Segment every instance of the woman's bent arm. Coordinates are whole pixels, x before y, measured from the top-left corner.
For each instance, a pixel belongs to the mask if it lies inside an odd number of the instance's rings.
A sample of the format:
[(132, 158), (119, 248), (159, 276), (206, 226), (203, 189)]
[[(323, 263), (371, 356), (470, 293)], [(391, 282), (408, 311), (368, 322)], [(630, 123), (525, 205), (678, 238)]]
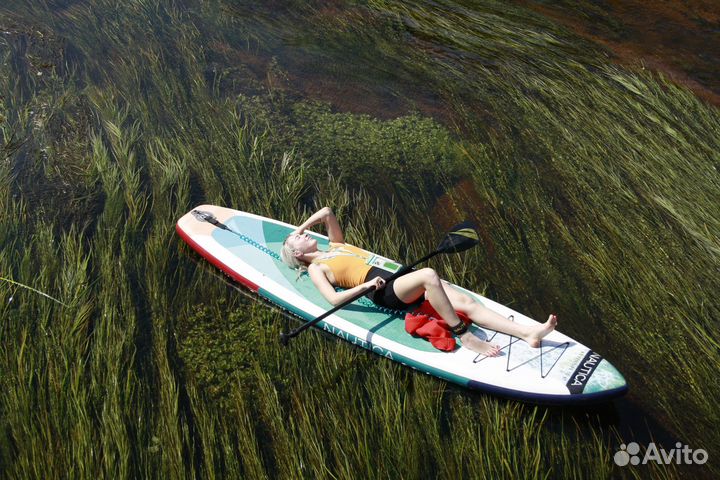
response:
[(328, 237), (331, 242), (344, 243), (344, 238), (343, 233), (338, 221), (330, 207), (324, 207), (307, 219), (303, 224), (296, 229), (292, 234), (302, 234), (304, 230), (320, 223), (324, 223), (327, 229)]
[(308, 268), (308, 273), (315, 286), (327, 301), (333, 305), (337, 305), (337, 293), (320, 266), (316, 264), (311, 264)]
[(334, 287), (327, 278), (321, 267), (315, 264), (311, 264), (308, 269), (309, 275), (313, 283), (327, 301), (334, 306), (341, 304), (363, 291), (374, 285), (378, 288), (384, 288), (384, 281), (379, 277), (349, 289), (340, 292), (336, 292)]

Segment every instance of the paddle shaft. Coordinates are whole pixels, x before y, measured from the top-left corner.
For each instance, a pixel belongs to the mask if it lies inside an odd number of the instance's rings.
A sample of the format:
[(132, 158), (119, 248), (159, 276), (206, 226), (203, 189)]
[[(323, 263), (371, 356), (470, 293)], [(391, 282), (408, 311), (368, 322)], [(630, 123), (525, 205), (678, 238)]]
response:
[[(314, 325), (363, 296), (375, 290), (376, 286), (374, 285), (363, 290), (344, 302), (336, 306), (314, 319), (304, 324), (288, 333), (281, 333), (281, 341), (285, 344), (292, 338)], [(392, 281), (410, 272), (413, 267), (421, 263), (442, 252), (441, 250), (437, 250), (420, 259), (408, 266), (403, 267), (397, 272), (386, 279), (386, 286), (385, 288), (393, 288), (387, 286)]]

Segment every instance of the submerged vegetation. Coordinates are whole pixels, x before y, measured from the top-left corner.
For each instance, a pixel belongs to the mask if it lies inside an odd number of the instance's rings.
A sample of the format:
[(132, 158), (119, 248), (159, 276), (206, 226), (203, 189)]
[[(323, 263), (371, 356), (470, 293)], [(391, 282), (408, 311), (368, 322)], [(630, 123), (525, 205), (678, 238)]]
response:
[[(720, 112), (660, 76), (610, 65), (602, 50), (529, 11), (492, 2), (296, 1), (276, 5), (239, 1), (136, 1), (121, 5), (107, 0), (43, 3), (15, 0), (0, 6), (0, 277), (0, 323), (0, 474), (10, 478), (97, 477), (385, 478), (390, 477), (544, 478), (675, 477), (686, 471), (701, 476), (717, 475), (720, 346), (714, 333), (720, 314), (710, 295), (719, 290)], [(561, 329), (610, 359), (627, 376), (632, 393), (611, 412), (558, 410), (510, 402), (452, 387), (314, 331), (284, 349), (276, 339), (290, 320), (231, 288), (174, 235), (174, 221), (200, 202), (219, 204), (297, 223), (318, 206), (332, 205), (346, 228), (348, 240), (402, 260), (432, 249), (439, 230), (463, 217), (480, 223), (483, 248), (432, 263), (444, 276), (538, 318), (558, 312)], [(619, 468), (612, 461), (620, 444), (656, 440), (708, 450), (706, 466), (653, 465)], [(649, 427), (623, 417), (623, 412), (641, 412)]]

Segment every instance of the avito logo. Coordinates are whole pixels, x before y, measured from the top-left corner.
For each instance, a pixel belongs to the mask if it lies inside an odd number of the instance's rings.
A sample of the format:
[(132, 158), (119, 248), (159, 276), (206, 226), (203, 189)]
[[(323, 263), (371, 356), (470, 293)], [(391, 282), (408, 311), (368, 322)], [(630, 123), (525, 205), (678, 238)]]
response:
[(653, 443), (649, 444), (642, 459), (638, 455), (640, 452), (640, 447), (636, 442), (632, 442), (626, 445), (624, 444), (620, 446), (620, 450), (614, 454), (614, 462), (619, 466), (646, 464), (650, 462), (654, 462), (658, 464), (705, 464), (708, 459), (708, 453), (703, 449), (694, 450), (678, 441), (674, 448), (667, 451), (663, 448), (659, 448)]

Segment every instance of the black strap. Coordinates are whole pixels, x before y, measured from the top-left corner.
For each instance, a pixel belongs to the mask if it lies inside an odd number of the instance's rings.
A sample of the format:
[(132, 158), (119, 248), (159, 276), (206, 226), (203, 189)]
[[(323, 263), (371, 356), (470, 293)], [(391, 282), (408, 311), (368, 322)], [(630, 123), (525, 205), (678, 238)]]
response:
[(461, 320), (459, 324), (450, 327), (451, 331), (456, 335), (458, 336), (463, 334), (467, 332), (468, 328), (467, 324), (463, 321)]

